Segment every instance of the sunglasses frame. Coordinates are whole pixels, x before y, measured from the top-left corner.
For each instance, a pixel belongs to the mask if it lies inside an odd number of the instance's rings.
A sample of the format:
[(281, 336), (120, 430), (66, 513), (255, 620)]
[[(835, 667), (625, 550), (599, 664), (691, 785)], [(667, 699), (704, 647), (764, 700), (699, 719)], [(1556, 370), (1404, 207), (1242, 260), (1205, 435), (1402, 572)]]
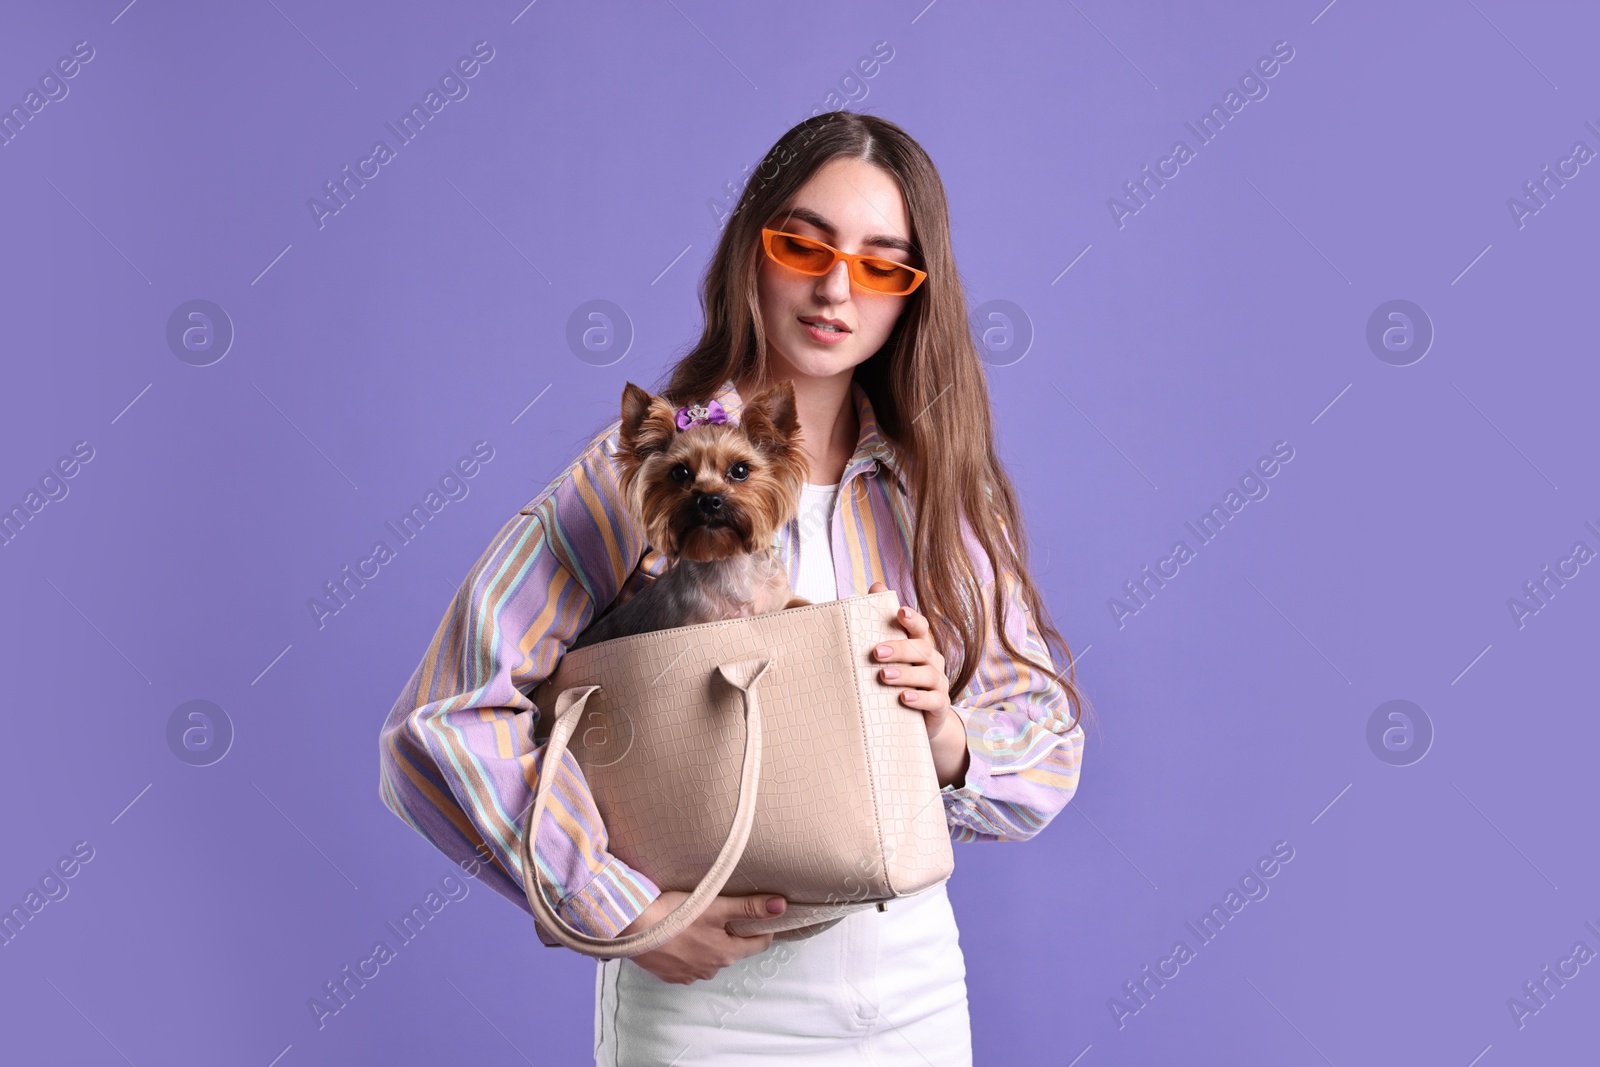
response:
[[(763, 227), (761, 231), (763, 247), (768, 258), (781, 266), (809, 276), (824, 276), (842, 259), (848, 264), (847, 272), (853, 284), (866, 291), (877, 295), (906, 296), (915, 291), (927, 277), (927, 273), (907, 264), (875, 255), (846, 253), (814, 237)], [(790, 237), (811, 243), (831, 253), (834, 257), (823, 270), (809, 271), (781, 261), (772, 251), (772, 241), (779, 236)], [(910, 286), (902, 292), (888, 292), (862, 284), (856, 276), (857, 266), (868, 260), (892, 264), (896, 267), (909, 271), (913, 276)]]

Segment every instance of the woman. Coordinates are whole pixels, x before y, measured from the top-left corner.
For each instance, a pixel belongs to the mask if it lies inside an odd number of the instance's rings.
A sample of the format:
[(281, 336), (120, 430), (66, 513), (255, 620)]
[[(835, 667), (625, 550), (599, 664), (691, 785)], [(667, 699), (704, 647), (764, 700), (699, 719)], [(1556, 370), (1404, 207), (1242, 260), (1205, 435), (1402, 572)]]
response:
[[(704, 333), (661, 390), (677, 405), (719, 399), (731, 417), (767, 382), (792, 380), (810, 469), (800, 513), (778, 539), (796, 591), (813, 602), (893, 588), (903, 604), (904, 639), (879, 652), (880, 680), (923, 714), (954, 840), (1021, 840), (1039, 832), (1077, 789), (1083, 737), (1074, 678), (1055, 669), (1046, 640), (1067, 652), (1028, 574), (1018, 503), (995, 451), (985, 378), (968, 329), (941, 181), (927, 153), (898, 126), (873, 116), (834, 111), (796, 126), (779, 140), (729, 218), (703, 283)], [(662, 573), (668, 562), (642, 541), (617, 492), (615, 420), (502, 530), (476, 564), (383, 728), (381, 794), (389, 807), (442, 850), (524, 908), (517, 839), (543, 765), (531, 731), (540, 712), (527, 697), (591, 620)], [(810, 939), (736, 938), (723, 927), (732, 918), (782, 912), (779, 896), (721, 897), (694, 926), (652, 953), (599, 963), (596, 988), (597, 1063), (726, 1064), (789, 1058), (806, 1063), (971, 1063), (964, 963), (944, 886), (877, 910), (860, 911)], [(608, 937), (648, 926), (682, 900), (607, 852), (607, 835), (572, 757), (559, 766), (553, 817), (537, 830), (535, 855), (559, 890), (561, 915), (584, 932)]]

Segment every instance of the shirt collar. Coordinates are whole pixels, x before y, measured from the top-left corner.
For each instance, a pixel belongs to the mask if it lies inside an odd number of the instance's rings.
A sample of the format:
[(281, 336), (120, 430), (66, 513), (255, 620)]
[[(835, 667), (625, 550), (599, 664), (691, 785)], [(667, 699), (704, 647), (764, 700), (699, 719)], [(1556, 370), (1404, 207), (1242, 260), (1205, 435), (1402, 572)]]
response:
[[(859, 469), (884, 465), (893, 475), (903, 492), (907, 485), (900, 457), (894, 446), (883, 433), (877, 420), (871, 403), (860, 383), (852, 378), (851, 391), (859, 427), (857, 446), (841, 477), (841, 483), (849, 481)], [(743, 401), (730, 377), (713, 395), (736, 422), (740, 417)]]

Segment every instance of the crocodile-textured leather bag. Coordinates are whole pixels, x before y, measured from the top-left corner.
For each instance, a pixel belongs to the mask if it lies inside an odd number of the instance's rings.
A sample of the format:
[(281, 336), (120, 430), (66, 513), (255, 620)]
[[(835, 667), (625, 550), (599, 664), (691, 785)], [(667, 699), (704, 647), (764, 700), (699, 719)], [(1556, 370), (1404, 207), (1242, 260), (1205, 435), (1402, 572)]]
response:
[[(781, 893), (789, 905), (779, 918), (730, 922), (730, 933), (810, 936), (850, 913), (939, 885), (953, 872), (953, 853), (922, 714), (898, 701), (899, 689), (880, 682), (869, 651), (880, 641), (906, 636), (893, 622), (899, 599), (892, 590), (746, 617), (617, 638), (572, 650), (531, 694), (549, 734), (535, 798), (522, 834), (521, 867), (533, 915), (561, 944), (594, 957), (634, 956), (658, 947), (690, 925), (719, 894)], [(581, 768), (608, 833), (610, 852), (666, 889), (687, 892), (689, 898), (651, 927), (617, 939), (589, 936), (561, 919), (532, 854), (562, 755), (570, 750)]]

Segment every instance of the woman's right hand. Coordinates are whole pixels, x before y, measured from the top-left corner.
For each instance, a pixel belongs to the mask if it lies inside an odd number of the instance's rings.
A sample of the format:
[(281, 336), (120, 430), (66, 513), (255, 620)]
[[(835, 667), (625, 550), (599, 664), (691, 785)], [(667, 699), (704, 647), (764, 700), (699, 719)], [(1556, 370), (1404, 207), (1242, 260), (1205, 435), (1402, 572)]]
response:
[[(769, 918), (783, 913), (787, 904), (782, 896), (760, 894), (747, 896), (718, 896), (694, 923), (658, 948), (632, 957), (634, 962), (661, 980), (678, 985), (712, 978), (721, 969), (768, 948), (774, 939), (771, 933), (745, 937), (731, 934), (726, 930), (726, 923), (737, 920)], [(674, 910), (690, 894), (671, 890), (664, 892), (620, 934), (627, 935), (648, 927)]]

